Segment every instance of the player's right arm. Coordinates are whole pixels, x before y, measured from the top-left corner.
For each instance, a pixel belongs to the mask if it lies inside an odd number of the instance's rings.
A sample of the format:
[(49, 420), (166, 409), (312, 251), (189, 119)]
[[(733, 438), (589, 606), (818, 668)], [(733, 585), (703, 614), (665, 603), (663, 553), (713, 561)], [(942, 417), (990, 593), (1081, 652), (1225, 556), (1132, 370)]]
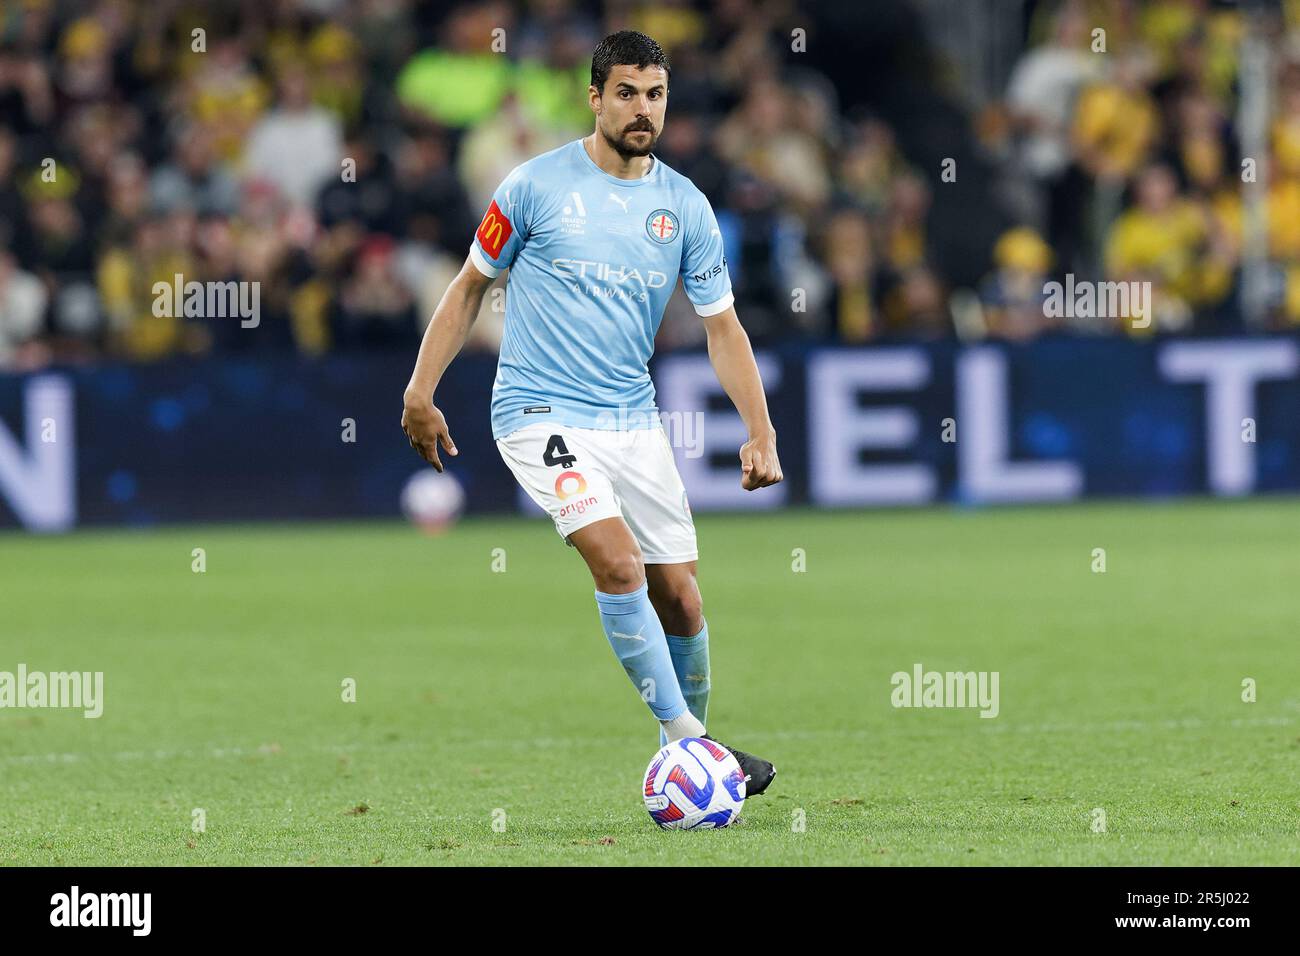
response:
[(484, 275), (468, 257), (463, 268), (446, 290), (424, 334), (413, 373), (404, 392), (404, 409), (400, 423), (412, 447), (440, 472), (444, 469), (438, 453), (439, 443), (452, 457), (458, 454), (443, 414), (433, 402), (434, 393), (445, 370), (464, 345), (480, 308), (483, 297), (494, 278)]
[(405, 391), (402, 426), (413, 448), (440, 472), (444, 469), (438, 453), (439, 444), (453, 457), (458, 454), (443, 415), (433, 402), (434, 393), (445, 370), (464, 345), (487, 289), (501, 272), (511, 265), (523, 244), (531, 215), (531, 189), (522, 167), (516, 167), (497, 189), (471, 244), (470, 253), (461, 271), (444, 294), (424, 335), (414, 371)]

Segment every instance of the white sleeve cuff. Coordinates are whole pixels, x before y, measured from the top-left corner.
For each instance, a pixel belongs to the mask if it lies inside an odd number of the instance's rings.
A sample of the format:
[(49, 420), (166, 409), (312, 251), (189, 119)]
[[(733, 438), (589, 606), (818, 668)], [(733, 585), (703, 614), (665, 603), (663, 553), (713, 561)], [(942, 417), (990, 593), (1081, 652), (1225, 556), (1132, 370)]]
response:
[(720, 313), (732, 305), (734, 301), (734, 293), (729, 289), (726, 294), (721, 298), (711, 303), (703, 305), (693, 303), (695, 310), (700, 317), (707, 317)]
[(502, 269), (492, 265), (479, 248), (475, 240), (470, 247), (470, 257), (477, 269), (484, 275), (489, 278), (494, 278), (500, 275)]

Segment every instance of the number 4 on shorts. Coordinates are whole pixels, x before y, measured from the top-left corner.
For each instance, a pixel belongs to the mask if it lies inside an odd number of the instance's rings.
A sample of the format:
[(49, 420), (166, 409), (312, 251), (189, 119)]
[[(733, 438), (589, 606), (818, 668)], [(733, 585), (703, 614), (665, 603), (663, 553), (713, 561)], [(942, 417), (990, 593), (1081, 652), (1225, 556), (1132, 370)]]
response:
[(564, 441), (560, 435), (551, 435), (548, 440), (543, 457), (544, 462), (548, 467), (557, 465), (567, 468), (572, 466), (576, 460), (576, 456), (569, 453)]

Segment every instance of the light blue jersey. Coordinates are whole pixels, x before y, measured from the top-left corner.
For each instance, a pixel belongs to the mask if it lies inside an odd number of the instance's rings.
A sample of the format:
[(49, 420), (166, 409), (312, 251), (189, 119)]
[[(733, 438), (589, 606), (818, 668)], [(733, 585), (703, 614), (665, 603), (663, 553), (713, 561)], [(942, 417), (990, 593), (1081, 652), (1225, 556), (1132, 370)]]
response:
[(498, 187), (469, 252), (476, 267), (490, 278), (509, 268), (504, 335), (493, 389), (492, 424), (494, 438), (500, 438), (526, 424), (542, 420), (589, 428), (647, 427), (657, 422), (654, 387), (647, 366), (664, 310), (680, 274), (687, 295), (701, 317), (723, 312), (733, 301), (721, 235), (710, 204), (695, 185), (654, 157), (648, 174), (635, 180), (621, 180), (599, 169), (580, 139), (517, 166)]

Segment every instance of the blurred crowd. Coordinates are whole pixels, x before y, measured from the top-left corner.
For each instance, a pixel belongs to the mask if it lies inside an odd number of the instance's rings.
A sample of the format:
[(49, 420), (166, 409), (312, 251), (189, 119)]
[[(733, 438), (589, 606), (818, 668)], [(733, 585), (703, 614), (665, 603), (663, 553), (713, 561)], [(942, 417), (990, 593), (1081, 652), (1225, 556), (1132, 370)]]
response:
[[(987, 107), (975, 122), (983, 146), (1001, 165), (999, 198), (1015, 223), (996, 243), (992, 270), (979, 290), (985, 324), (993, 334), (1021, 339), (1052, 330), (1231, 333), (1251, 328), (1289, 328), (1300, 323), (1300, 2), (1259, 3), (1254, 57), (1264, 92), (1253, 145), (1245, 141), (1252, 118), (1242, 109), (1244, 52), (1252, 14), (1241, 5), (1202, 0), (1066, 0), (1037, 6), (1029, 45), (1014, 68), (1004, 99)], [(1068, 274), (1083, 280), (1149, 282), (1153, 297), (1152, 322), (1047, 317), (1042, 306), (1044, 284)], [(1257, 263), (1250, 280), (1243, 266), (1247, 258)]]
[[(586, 96), (592, 47), (614, 29), (637, 28), (661, 41), (673, 67), (667, 126), (655, 153), (702, 188), (719, 216), (741, 319), (758, 342), (794, 337), (839, 342), (983, 335), (1023, 338), (1071, 325), (1043, 315), (1043, 285), (1053, 277), (1140, 279), (1156, 285), (1156, 329), (1170, 331), (1239, 325), (1245, 193), (1235, 123), (1243, 14), (1207, 0), (1082, 0), (1028, 5), (1030, 40), (1002, 100), (973, 113), (968, 131), (998, 171), (988, 205), (1013, 224), (988, 252), (989, 272), (977, 290), (954, 289), (932, 262), (927, 215), (944, 187), (940, 172), (910, 164), (892, 127), (862, 104), (844, 104), (813, 55), (800, 55), (792, 30), (808, 23), (792, 0), (515, 0), (457, 4), (404, 0), (6, 0), (0, 8), (0, 369), (113, 358), (133, 361), (278, 348), (314, 355), (336, 350), (415, 347), (443, 291), (464, 261), (472, 233), (495, 186), (514, 165), (592, 130)], [(1269, 322), (1300, 323), (1300, 58), (1300, 3), (1286, 2), (1267, 155), (1257, 158), (1268, 210)], [(260, 283), (258, 324), (160, 307), (156, 284), (187, 281)], [(660, 348), (700, 344), (703, 328), (679, 290), (665, 315)], [(500, 297), (488, 295), (468, 347), (495, 350), (504, 320)], [(1095, 52), (1096, 28), (1105, 30), (1105, 52)]]

